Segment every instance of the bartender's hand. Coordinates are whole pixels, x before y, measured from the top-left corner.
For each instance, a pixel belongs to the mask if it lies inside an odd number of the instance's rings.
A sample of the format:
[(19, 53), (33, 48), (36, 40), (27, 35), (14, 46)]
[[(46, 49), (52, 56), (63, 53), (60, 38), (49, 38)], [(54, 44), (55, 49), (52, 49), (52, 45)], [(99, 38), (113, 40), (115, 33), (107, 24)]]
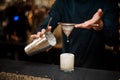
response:
[[(47, 29), (43, 29), (39, 32), (36, 33), (38, 34), (34, 34), (30, 35), (30, 37), (28, 41), (29, 43), (33, 41), (35, 39), (39, 39), (37, 38), (41, 37), (45, 34), (46, 30)], [(50, 26), (49, 25), (48, 30), (51, 31), (52, 27)]]
[(85, 21), (84, 23), (76, 24), (75, 27), (78, 28), (84, 28), (88, 29), (93, 28), (94, 30), (98, 30), (102, 29), (103, 25), (103, 21), (101, 20), (102, 14), (103, 14), (102, 9), (98, 9), (98, 10), (93, 16), (90, 20)]

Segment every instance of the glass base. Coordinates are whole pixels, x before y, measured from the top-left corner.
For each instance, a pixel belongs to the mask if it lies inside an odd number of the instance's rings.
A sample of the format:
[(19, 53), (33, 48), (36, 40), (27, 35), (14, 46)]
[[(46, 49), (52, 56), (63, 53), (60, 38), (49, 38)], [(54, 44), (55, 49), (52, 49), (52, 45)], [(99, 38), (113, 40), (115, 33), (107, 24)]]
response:
[(62, 69), (61, 70), (61, 71), (66, 72), (73, 72), (75, 70), (73, 69), (68, 69), (70, 70)]

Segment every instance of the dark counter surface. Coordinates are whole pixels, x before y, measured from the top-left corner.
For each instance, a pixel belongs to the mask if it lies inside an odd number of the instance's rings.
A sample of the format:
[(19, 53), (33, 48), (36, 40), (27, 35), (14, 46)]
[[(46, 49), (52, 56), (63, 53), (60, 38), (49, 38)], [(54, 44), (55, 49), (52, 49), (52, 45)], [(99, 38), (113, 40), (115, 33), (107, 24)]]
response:
[(54, 65), (46, 64), (36, 63), (21, 61), (16, 61), (10, 60), (0, 59), (0, 72), (6, 72), (19, 74), (30, 75), (38, 77), (44, 77), (51, 78), (51, 80), (119, 80), (120, 78), (120, 72), (116, 71), (99, 70), (93, 69), (81, 68), (75, 67), (75, 70), (72, 72), (64, 72), (60, 70), (59, 65)]

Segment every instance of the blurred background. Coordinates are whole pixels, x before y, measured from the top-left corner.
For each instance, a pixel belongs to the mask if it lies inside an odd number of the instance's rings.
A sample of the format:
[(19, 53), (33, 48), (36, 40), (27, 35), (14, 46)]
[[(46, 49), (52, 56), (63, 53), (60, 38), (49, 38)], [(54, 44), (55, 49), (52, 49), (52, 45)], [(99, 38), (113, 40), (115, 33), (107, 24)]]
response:
[(59, 55), (61, 52), (61, 46), (62, 48), (61, 39), (61, 30), (57, 30), (59, 29), (59, 27), (53, 32), (56, 33), (57, 31), (57, 35), (54, 35), (58, 38), (57, 45), (48, 51), (42, 52), (38, 52), (38, 54), (32, 56), (28, 56), (24, 51), (24, 48), (28, 43), (29, 36), (37, 31), (37, 29), (42, 22), (46, 17), (51, 7), (54, 2), (54, 0), (0, 0), (0, 58), (16, 60), (24, 61), (28, 61), (44, 63), (55, 64), (59, 64)]
[[(0, 58), (4, 59), (8, 59), (22, 61), (26, 61), (43, 63), (52, 64), (59, 64), (59, 56), (62, 52), (61, 50), (62, 46), (61, 39), (61, 30), (59, 26), (56, 29), (53, 33), (57, 39), (57, 45), (51, 49), (47, 51), (43, 52), (30, 56), (29, 56), (24, 52), (24, 48), (28, 43), (28, 39), (31, 34), (35, 33), (38, 27), (46, 17), (51, 7), (55, 0), (0, 0)], [(110, 67), (107, 68), (109, 69), (112, 70), (118, 69), (116, 70), (120, 70), (120, 46), (107, 46), (106, 44), (106, 54), (105, 65)], [(119, 10), (119, 22), (120, 20), (120, 9)], [(120, 8), (120, 1), (118, 4), (119, 8)], [(120, 32), (120, 25), (119, 27), (119, 34)], [(120, 41), (120, 37), (119, 35), (119, 39)]]

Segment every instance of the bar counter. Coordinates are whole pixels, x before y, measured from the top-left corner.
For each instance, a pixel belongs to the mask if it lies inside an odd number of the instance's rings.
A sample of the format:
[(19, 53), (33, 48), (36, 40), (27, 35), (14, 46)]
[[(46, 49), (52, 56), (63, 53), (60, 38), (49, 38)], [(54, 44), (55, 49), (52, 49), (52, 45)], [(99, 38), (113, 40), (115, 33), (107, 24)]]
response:
[[(4, 59), (0, 59), (0, 72), (12, 73), (26, 75), (33, 76), (37, 77), (50, 78), (50, 80), (120, 80), (120, 73), (119, 71), (115, 71), (99, 70), (95, 69), (81, 68), (75, 67), (75, 70), (72, 72), (64, 72), (60, 70), (59, 65), (49, 64), (45, 64), (37, 63), (22, 61), (8, 60)], [(0, 77), (2, 77), (1, 75)], [(42, 78), (41, 80), (43, 80)]]

